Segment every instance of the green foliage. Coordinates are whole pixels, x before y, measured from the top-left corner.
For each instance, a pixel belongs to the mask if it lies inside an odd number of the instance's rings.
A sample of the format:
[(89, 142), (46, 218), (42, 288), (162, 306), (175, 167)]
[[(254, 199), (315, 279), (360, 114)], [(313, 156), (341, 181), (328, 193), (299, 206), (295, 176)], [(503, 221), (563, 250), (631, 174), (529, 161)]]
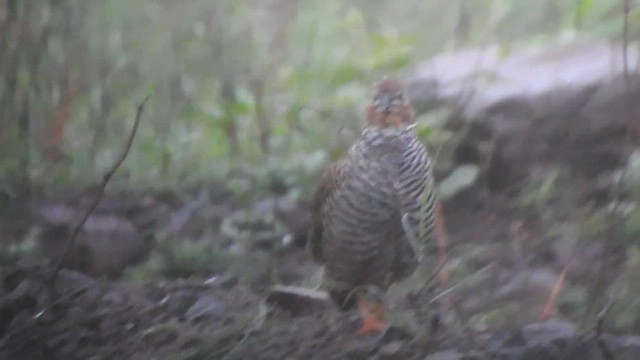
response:
[[(52, 27), (45, 46), (25, 55), (25, 61), (17, 65), (17, 94), (8, 94), (5, 77), (0, 82), (0, 105), (29, 96), (32, 109), (31, 163), (33, 180), (47, 184), (96, 181), (112, 163), (129, 131), (136, 103), (149, 94), (153, 95), (139, 133), (123, 172), (130, 175), (123, 185), (158, 186), (189, 183), (213, 177), (224, 178), (238, 169), (258, 178), (285, 163), (284, 177), (305, 179), (325, 162), (342, 153), (348, 141), (343, 135), (345, 128), (357, 133), (372, 83), (383, 75), (402, 74), (419, 59), (454, 44), (477, 46), (500, 39), (506, 52), (512, 40), (531, 39), (551, 29), (565, 29), (574, 27), (609, 36), (609, 28), (620, 28), (621, 16), (615, 11), (618, 1), (566, 0), (555, 2), (534, 2), (522, 0), (498, 0), (485, 4), (468, 1), (465, 8), (445, 1), (423, 2), (415, 1), (399, 7), (381, 2), (314, 0), (302, 2), (209, 1), (197, 0), (184, 3), (141, 0), (133, 4), (124, 0), (109, 0), (98, 3), (52, 2), (47, 9), (22, 5), (19, 19)], [(50, 164), (41, 140), (50, 136), (50, 123), (65, 94), (74, 89), (73, 104), (61, 150), (73, 163)], [(0, 173), (8, 177), (22, 169), (17, 157), (0, 156)], [(306, 156), (317, 158), (319, 149), (324, 157), (310, 166), (303, 161)], [(630, 22), (637, 25), (638, 9), (631, 9)], [(11, 144), (8, 153), (25, 152)], [(467, 35), (459, 34), (461, 26), (467, 29)], [(29, 67), (41, 60), (37, 70)]]
[(479, 175), (479, 167), (476, 165), (468, 164), (466, 165), (462, 165), (457, 168), (445, 179), (440, 183), (439, 190), (439, 199), (446, 199), (471, 186), (475, 183)]
[(163, 275), (176, 276), (187, 276), (193, 274), (208, 274), (221, 266), (222, 259), (222, 255), (219, 250), (210, 247), (212, 245), (201, 242), (183, 241), (173, 241), (172, 244), (179, 247), (166, 253), (171, 255), (164, 259), (167, 261), (166, 268)]
[(582, 226), (581, 230), (584, 235), (596, 236), (604, 233), (608, 230), (610, 221), (605, 214), (598, 213), (592, 215), (586, 219)]
[(637, 280), (637, 275), (640, 270), (640, 249), (637, 245), (628, 247), (626, 253), (627, 259), (621, 268), (620, 272), (611, 287), (611, 293), (616, 301), (609, 314), (610, 322), (616, 325), (617, 327), (626, 331), (636, 331), (640, 322), (640, 299), (637, 295), (640, 291), (640, 286)]
[(526, 185), (526, 187), (520, 193), (518, 201), (521, 207), (537, 209), (544, 206), (547, 201), (554, 195), (554, 189), (557, 189), (556, 183), (560, 174), (560, 170), (551, 170), (543, 178), (535, 180)]
[[(35, 5), (18, 1), (20, 24), (10, 28), (31, 30), (33, 39), (47, 32), (48, 38), (40, 44), (23, 41), (23, 34), (0, 31), (0, 38), (10, 44), (25, 44), (0, 49), (0, 61), (6, 68), (0, 69), (0, 120), (0, 156), (0, 192), (11, 193), (8, 179), (25, 170), (24, 160), (28, 158), (28, 172), (35, 181), (53, 188), (97, 182), (119, 155), (134, 119), (136, 102), (152, 94), (131, 153), (109, 186), (165, 187), (225, 179), (235, 199), (243, 200), (265, 189), (274, 174), (290, 185), (303, 188), (316, 178), (321, 167), (343, 154), (362, 126), (363, 106), (369, 101), (371, 84), (384, 75), (405, 76), (413, 65), (439, 51), (498, 44), (501, 56), (508, 57), (521, 42), (543, 45), (580, 36), (620, 38), (623, 20), (619, 0), (571, 0), (549, 1), (514, 0), (470, 1), (409, 1), (399, 6), (393, 2), (352, 0), (264, 1), (234, 0), (194, 0), (187, 2), (153, 0), (84, 2), (62, 0)], [(525, 249), (535, 248), (535, 241), (553, 242), (547, 248), (590, 248), (595, 240), (607, 241), (623, 230), (630, 239), (640, 239), (640, 211), (635, 203), (625, 210), (625, 218), (613, 226), (612, 216), (571, 202), (573, 179), (567, 179), (564, 170), (548, 169), (546, 173), (532, 175), (516, 201), (526, 214), (538, 215), (547, 239), (523, 240)], [(277, 277), (271, 274), (281, 241), (258, 238), (258, 232), (250, 232), (243, 238), (234, 240), (229, 250), (208, 233), (197, 240), (165, 235), (147, 261), (126, 273), (128, 278), (136, 280), (168, 276), (209, 275), (226, 269), (262, 284)], [(423, 115), (418, 121), (418, 134), (430, 144), (440, 173), (450, 174), (439, 186), (444, 199), (476, 183), (480, 171), (476, 165), (455, 165), (452, 153), (466, 130), (445, 128), (452, 115), (450, 109)], [(634, 242), (613, 288), (623, 303), (611, 313), (617, 326), (637, 326), (639, 310), (637, 280), (639, 252)], [(467, 259), (488, 263), (505, 248), (473, 241), (462, 256), (452, 258), (447, 266), (456, 281), (475, 268)], [(67, 95), (73, 97), (60, 149), (66, 162), (47, 159), (47, 141), (55, 131), (51, 129)], [(515, 319), (523, 305), (519, 304), (470, 317), (469, 326), (480, 330)], [(560, 308), (574, 314), (584, 312), (590, 294), (582, 287), (569, 285), (560, 298)], [(632, 154), (627, 168), (619, 174), (632, 198), (640, 195), (640, 153)], [(34, 240), (5, 246), (0, 263), (22, 258), (33, 250)], [(637, 44), (640, 25), (640, 7), (629, 12), (630, 39)], [(20, 105), (29, 103), (29, 138), (20, 135)], [(471, 80), (483, 82), (494, 75), (488, 71)], [(19, 63), (11, 65), (13, 50), (20, 50)], [(558, 202), (570, 210), (558, 217)], [(241, 251), (243, 247), (268, 249), (259, 252)]]
[[(153, 97), (149, 104), (136, 141), (122, 172), (130, 174), (127, 186), (167, 185), (225, 176), (237, 169), (254, 172), (253, 177), (271, 171), (274, 166), (285, 164), (287, 174), (304, 177), (318, 170), (324, 161), (315, 162), (311, 169), (303, 159), (330, 143), (338, 127), (358, 128), (361, 116), (354, 106), (366, 102), (369, 85), (382, 75), (404, 69), (412, 60), (416, 38), (394, 32), (364, 29), (364, 14), (356, 7), (345, 7), (337, 1), (311, 1), (297, 7), (288, 3), (286, 9), (272, 9), (245, 1), (190, 2), (189, 6), (145, 0), (132, 5), (122, 0), (111, 0), (79, 8), (69, 21), (74, 33), (82, 33), (82, 48), (76, 49), (63, 37), (54, 37), (47, 55), (53, 63), (66, 64), (74, 74), (75, 87), (83, 89), (73, 100), (73, 113), (65, 133), (64, 152), (70, 156), (72, 166), (54, 166), (53, 174), (36, 171), (47, 184), (65, 174), (65, 181), (93, 181), (111, 165), (128, 133), (137, 101), (151, 93)], [(37, 156), (31, 164), (37, 168), (47, 167), (46, 160)], [(263, 126), (269, 149), (263, 149), (259, 142)], [(256, 93), (256, 80), (265, 83), (261, 96)], [(21, 71), (19, 79), (29, 82), (30, 71)], [(289, 8), (295, 13), (289, 17), (281, 15)], [(277, 45), (280, 36), (286, 36), (284, 45)], [(74, 52), (82, 52), (82, 58), (70, 57)], [(232, 94), (226, 93), (225, 86), (230, 86)], [(60, 86), (54, 92), (65, 91)], [(55, 100), (50, 106), (55, 110)]]
[(577, 0), (575, 8), (575, 23), (578, 28), (583, 24), (585, 17), (586, 19), (593, 10), (594, 5), (595, 1), (593, 0)]
[(558, 299), (558, 306), (561, 310), (563, 314), (570, 314), (574, 315), (583, 314), (587, 311), (587, 305), (589, 302), (589, 294), (585, 288), (580, 286), (569, 286), (561, 293)]
[(507, 326), (514, 322), (515, 319), (522, 314), (522, 310), (517, 304), (507, 304), (496, 309), (471, 316), (468, 321), (467, 326), (476, 331), (486, 331), (490, 329)]
[(640, 238), (640, 209), (635, 209), (628, 217), (625, 224), (625, 232), (630, 236), (637, 239)]
[(180, 239), (168, 238), (160, 241), (158, 245), (151, 255), (141, 264), (137, 266), (126, 270), (125, 274), (125, 278), (135, 281), (143, 281), (151, 278), (174, 277), (186, 277), (194, 275), (209, 275), (227, 266), (230, 260), (230, 254), (225, 254), (222, 250), (218, 249), (209, 242)]

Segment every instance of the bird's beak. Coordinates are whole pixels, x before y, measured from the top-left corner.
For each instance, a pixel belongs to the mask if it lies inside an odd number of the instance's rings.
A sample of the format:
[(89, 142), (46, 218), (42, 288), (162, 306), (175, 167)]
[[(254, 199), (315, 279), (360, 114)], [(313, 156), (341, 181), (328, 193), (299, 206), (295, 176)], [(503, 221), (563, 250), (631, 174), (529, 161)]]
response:
[(393, 97), (390, 95), (383, 95), (379, 100), (379, 107), (385, 115), (388, 115), (391, 111), (393, 103)]

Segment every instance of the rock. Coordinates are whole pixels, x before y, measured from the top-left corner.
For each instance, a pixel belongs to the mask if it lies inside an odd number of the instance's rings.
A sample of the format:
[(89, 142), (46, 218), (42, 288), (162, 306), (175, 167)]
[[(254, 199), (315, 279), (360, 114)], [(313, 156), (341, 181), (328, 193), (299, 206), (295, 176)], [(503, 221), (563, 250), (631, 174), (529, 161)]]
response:
[(446, 351), (441, 351), (431, 354), (424, 359), (425, 360), (462, 360), (463, 356), (458, 352), (454, 350), (444, 350)]
[[(65, 268), (77, 270), (95, 277), (107, 276), (113, 278), (119, 276), (124, 269), (142, 260), (153, 246), (154, 241), (152, 237), (142, 236), (131, 221), (119, 215), (111, 214), (91, 214), (81, 229), (63, 264)], [(40, 248), (43, 253), (54, 261), (58, 261), (67, 243), (79, 220), (84, 216), (84, 212), (77, 211), (70, 206), (57, 204), (42, 207), (39, 212), (42, 228), (39, 238)]]
[(565, 343), (576, 337), (576, 328), (572, 323), (551, 320), (543, 323), (537, 323), (525, 325), (521, 331), (522, 337), (527, 346), (552, 344), (561, 342)]
[[(593, 335), (585, 336), (578, 334), (575, 327), (571, 324), (558, 321), (551, 321), (543, 324), (534, 324), (526, 325), (522, 330), (522, 335), (527, 345), (520, 348), (522, 353), (515, 358), (522, 359), (551, 360), (570, 359), (593, 360), (606, 360), (610, 358), (618, 360), (625, 360), (640, 359), (640, 336), (622, 336), (618, 337), (605, 335), (601, 341)], [(605, 351), (610, 352), (611, 357), (605, 355)], [(606, 346), (606, 351), (602, 346)]]
[(380, 339), (380, 341), (388, 343), (392, 343), (400, 341), (401, 342), (406, 342), (410, 341), (416, 337), (416, 332), (406, 326), (401, 326), (392, 323), (387, 329), (384, 333)]
[[(514, 115), (528, 103), (545, 95), (545, 101), (561, 109), (568, 99), (577, 99), (570, 94), (577, 94), (595, 84), (604, 84), (623, 72), (620, 48), (612, 46), (604, 41), (598, 42), (589, 41), (572, 43), (552, 48), (539, 48), (531, 47), (514, 50), (511, 55), (505, 57), (501, 53), (501, 47), (496, 45), (488, 48), (463, 50), (458, 52), (441, 54), (419, 66), (409, 86), (410, 97), (415, 104), (455, 104), (461, 106), (471, 114), (478, 114), (484, 111), (500, 108)], [(638, 50), (632, 47), (629, 51), (629, 63), (638, 62)], [(609, 102), (612, 97), (603, 96), (612, 92), (607, 91), (597, 98)], [(420, 106), (416, 106), (418, 110), (424, 110)], [(528, 108), (535, 111), (535, 107)]]
[(472, 351), (463, 355), (462, 360), (482, 360), (489, 359), (489, 357), (485, 356), (482, 352), (478, 351)]
[[(625, 157), (622, 147), (629, 115), (627, 105), (629, 96), (636, 97), (640, 94), (640, 76), (632, 73), (630, 91), (624, 77), (620, 47), (603, 42), (590, 41), (573, 43), (552, 48), (523, 48), (515, 50), (505, 57), (500, 46), (479, 50), (474, 49), (440, 55), (419, 66), (408, 86), (411, 100), (419, 112), (427, 112), (443, 106), (449, 107), (456, 116), (451, 118), (449, 126), (469, 129), (467, 138), (452, 146), (463, 147), (466, 154), (479, 154), (482, 159), (477, 164), (489, 163), (488, 171), (492, 171), (491, 165), (498, 158), (502, 164), (498, 169), (507, 169), (510, 174), (506, 176), (504, 171), (499, 171), (490, 177), (503, 181), (492, 185), (498, 190), (507, 188), (519, 180), (521, 172), (525, 174), (532, 168), (531, 162), (569, 164), (570, 170), (581, 177), (592, 178), (603, 172), (623, 166)], [(637, 48), (633, 47), (628, 50), (629, 64), (635, 64), (640, 56)]]
[(377, 353), (377, 357), (381, 360), (388, 359), (397, 359), (401, 353), (405, 350), (407, 345), (406, 342), (400, 341), (394, 341), (385, 345), (384, 345), (379, 349)]
[(288, 235), (286, 227), (277, 219), (273, 215), (267, 216), (256, 211), (250, 210), (239, 210), (226, 217), (222, 222), (220, 231), (223, 236), (233, 240), (232, 251), (241, 254), (253, 249), (266, 250), (271, 250), (281, 248), (286, 245), (284, 241)]
[(272, 288), (268, 294), (266, 300), (267, 304), (286, 310), (296, 315), (315, 311), (327, 308), (331, 303), (328, 294), (324, 292), (292, 286), (281, 286), (279, 285)]
[(225, 307), (223, 305), (218, 299), (212, 296), (203, 296), (198, 299), (185, 313), (185, 317), (188, 321), (192, 322), (196, 321), (200, 321), (209, 317), (222, 315), (225, 311)]
[(605, 336), (605, 341), (610, 350), (614, 356), (612, 357), (617, 360), (631, 360), (640, 359), (640, 336), (621, 336), (619, 337)]
[(283, 224), (294, 243), (303, 246), (306, 242), (306, 238), (310, 223), (311, 216), (308, 207), (296, 199), (292, 191), (284, 195), (266, 198), (254, 204), (253, 211), (264, 217), (273, 217)]
[(605, 357), (595, 338), (591, 337), (584, 338), (580, 336), (577, 336), (572, 339), (569, 347), (562, 351), (555, 351), (556, 357), (550, 357), (550, 359), (568, 359), (601, 360), (610, 360)]

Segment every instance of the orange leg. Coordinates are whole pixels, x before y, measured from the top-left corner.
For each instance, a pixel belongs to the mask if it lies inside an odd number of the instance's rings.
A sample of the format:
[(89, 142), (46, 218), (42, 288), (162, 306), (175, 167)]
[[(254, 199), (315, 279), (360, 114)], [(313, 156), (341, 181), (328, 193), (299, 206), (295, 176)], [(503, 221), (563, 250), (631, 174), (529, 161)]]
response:
[(375, 301), (370, 305), (367, 299), (360, 298), (358, 302), (358, 309), (363, 318), (363, 323), (359, 330), (355, 333), (359, 335), (371, 332), (378, 332), (386, 330), (388, 326), (388, 316), (387, 314), (388, 310), (387, 305), (383, 302)]

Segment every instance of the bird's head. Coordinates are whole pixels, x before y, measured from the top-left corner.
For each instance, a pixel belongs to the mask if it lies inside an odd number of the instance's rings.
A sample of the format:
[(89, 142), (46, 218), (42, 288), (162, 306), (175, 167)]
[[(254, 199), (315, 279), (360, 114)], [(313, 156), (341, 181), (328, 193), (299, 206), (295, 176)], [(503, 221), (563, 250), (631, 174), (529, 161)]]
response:
[(380, 128), (395, 127), (403, 127), (414, 123), (414, 112), (404, 92), (404, 88), (401, 82), (395, 79), (384, 79), (377, 85), (372, 104), (368, 106), (366, 114), (368, 125)]

